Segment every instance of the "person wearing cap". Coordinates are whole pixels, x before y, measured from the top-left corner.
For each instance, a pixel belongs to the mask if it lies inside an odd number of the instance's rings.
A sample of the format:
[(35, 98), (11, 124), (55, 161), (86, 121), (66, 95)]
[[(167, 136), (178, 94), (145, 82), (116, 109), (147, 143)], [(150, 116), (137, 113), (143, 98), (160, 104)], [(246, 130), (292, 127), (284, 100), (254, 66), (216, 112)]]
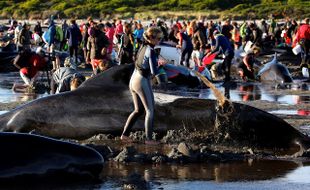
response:
[(225, 56), (222, 66), (222, 69), (225, 75), (225, 77), (224, 82), (228, 82), (231, 80), (230, 77), (230, 69), (232, 60), (234, 56), (234, 52), (233, 47), (232, 47), (230, 42), (227, 37), (226, 37), (217, 30), (216, 29), (213, 33), (213, 34), (215, 41), (215, 45), (213, 50), (206, 55), (207, 56), (208, 56), (215, 53), (220, 54), (218, 53), (223, 53)]
[(51, 94), (59, 93), (68, 91), (75, 90), (79, 86), (85, 81), (85, 77), (76, 70), (70, 67), (70, 64), (66, 63), (64, 66), (59, 68), (53, 73), (51, 83)]

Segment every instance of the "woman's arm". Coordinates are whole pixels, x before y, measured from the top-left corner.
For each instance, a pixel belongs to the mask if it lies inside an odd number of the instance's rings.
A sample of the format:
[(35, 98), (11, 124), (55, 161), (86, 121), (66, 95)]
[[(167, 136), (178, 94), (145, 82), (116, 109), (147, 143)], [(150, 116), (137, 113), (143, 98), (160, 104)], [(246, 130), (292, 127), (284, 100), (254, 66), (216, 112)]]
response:
[(152, 75), (156, 75), (160, 72), (158, 72), (158, 68), (157, 57), (155, 52), (154, 49), (149, 49), (149, 64), (150, 70)]

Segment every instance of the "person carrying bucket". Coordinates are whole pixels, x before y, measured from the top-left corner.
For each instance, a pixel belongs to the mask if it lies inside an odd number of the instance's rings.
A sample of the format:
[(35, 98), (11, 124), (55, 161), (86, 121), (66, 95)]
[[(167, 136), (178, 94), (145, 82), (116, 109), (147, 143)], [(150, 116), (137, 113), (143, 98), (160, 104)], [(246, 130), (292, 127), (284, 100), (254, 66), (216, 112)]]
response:
[(228, 82), (231, 80), (230, 75), (230, 69), (232, 60), (234, 56), (234, 51), (232, 47), (230, 42), (224, 35), (220, 34), (218, 30), (215, 30), (213, 34), (216, 41), (216, 44), (214, 48), (211, 52), (208, 53), (206, 57), (208, 57), (213, 54), (216, 53), (222, 52), (225, 56), (222, 66), (222, 69), (225, 75), (224, 83)]

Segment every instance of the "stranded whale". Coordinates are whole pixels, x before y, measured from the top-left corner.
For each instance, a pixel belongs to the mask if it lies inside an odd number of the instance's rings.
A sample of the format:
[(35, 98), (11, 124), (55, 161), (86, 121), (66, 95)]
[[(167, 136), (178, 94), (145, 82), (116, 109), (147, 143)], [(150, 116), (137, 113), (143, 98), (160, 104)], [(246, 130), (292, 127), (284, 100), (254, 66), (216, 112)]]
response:
[[(133, 64), (113, 67), (83, 83), (77, 90), (73, 91), (41, 98), (19, 107), (11, 111), (0, 116), (0, 131), (6, 131), (27, 132), (34, 131), (40, 134), (53, 137), (60, 138), (85, 139), (99, 133), (112, 134), (120, 135), (124, 124), (133, 107), (132, 101), (128, 86), (129, 80), (134, 68)], [(240, 146), (252, 146), (264, 148), (289, 148), (293, 147), (298, 148), (296, 141), (300, 142), (299, 144), (307, 146), (310, 142), (309, 137), (304, 135), (281, 119), (264, 111), (246, 105), (235, 103), (231, 103), (233, 108), (229, 115), (229, 119), (224, 115), (219, 115), (216, 109), (217, 101), (211, 100), (188, 98), (179, 98), (171, 102), (163, 103), (156, 102), (155, 115), (155, 131), (164, 133), (170, 130), (184, 129), (195, 132), (206, 134), (214, 134), (218, 137), (222, 136), (215, 133), (220, 133), (230, 137), (223, 140), (216, 139), (218, 143), (226, 141), (229, 145)], [(143, 130), (143, 122), (139, 121), (133, 130)], [(221, 124), (221, 117), (225, 122)], [(222, 124), (224, 127), (219, 129)]]
[(98, 178), (103, 166), (104, 161), (102, 157), (98, 152), (91, 148), (73, 143), (57, 140), (45, 137), (31, 134), (15, 133), (6, 133), (0, 132), (0, 139), (1, 147), (0, 149), (2, 153), (0, 159), (0, 181), (5, 182), (9, 180), (38, 179), (42, 179), (46, 178), (51, 179), (73, 180), (79, 176), (84, 177), (80, 179)]

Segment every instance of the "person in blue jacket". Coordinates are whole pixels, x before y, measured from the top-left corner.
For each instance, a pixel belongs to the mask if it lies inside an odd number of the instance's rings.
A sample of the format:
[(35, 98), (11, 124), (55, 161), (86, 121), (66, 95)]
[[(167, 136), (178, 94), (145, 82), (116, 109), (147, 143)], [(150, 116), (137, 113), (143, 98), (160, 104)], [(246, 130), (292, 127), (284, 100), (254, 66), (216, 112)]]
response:
[(234, 51), (232, 46), (230, 42), (227, 37), (226, 37), (222, 34), (220, 34), (218, 30), (215, 30), (213, 34), (215, 39), (215, 46), (213, 50), (206, 55), (208, 56), (214, 53), (220, 54), (218, 53), (223, 53), (225, 57), (222, 65), (222, 69), (225, 75), (225, 77), (224, 82), (228, 82), (231, 80), (230, 75), (230, 69), (232, 60), (234, 57)]
[(54, 20), (54, 16), (51, 16), (48, 28), (49, 32), (48, 31), (49, 35), (48, 48), (49, 52), (53, 52), (55, 43), (56, 30), (56, 26)]

